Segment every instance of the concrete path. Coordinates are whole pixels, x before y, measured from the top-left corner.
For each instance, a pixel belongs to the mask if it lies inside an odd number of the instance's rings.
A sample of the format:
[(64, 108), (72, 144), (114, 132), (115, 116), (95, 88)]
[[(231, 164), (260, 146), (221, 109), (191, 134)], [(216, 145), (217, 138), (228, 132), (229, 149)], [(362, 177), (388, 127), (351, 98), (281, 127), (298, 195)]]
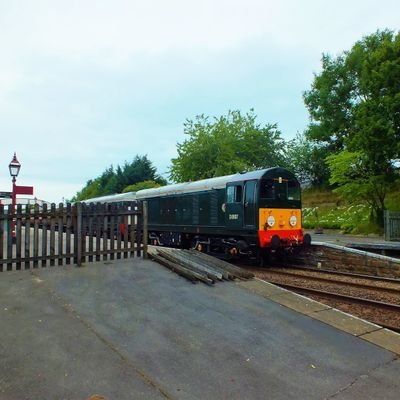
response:
[(39, 399), (86, 399), (97, 392), (108, 399), (309, 399), (398, 399), (400, 363), (395, 354), (286, 307), (234, 283), (221, 283), (211, 287), (201, 284), (193, 285), (153, 262), (135, 260), (92, 264), (79, 269), (74, 267), (56, 267), (38, 271), (4, 272), (0, 274), (0, 400)]

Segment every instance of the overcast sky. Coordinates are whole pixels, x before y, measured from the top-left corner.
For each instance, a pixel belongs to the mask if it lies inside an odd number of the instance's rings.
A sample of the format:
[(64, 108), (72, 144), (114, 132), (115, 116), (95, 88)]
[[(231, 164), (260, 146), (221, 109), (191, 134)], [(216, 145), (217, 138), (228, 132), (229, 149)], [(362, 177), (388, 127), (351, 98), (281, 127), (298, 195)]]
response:
[(310, 88), (314, 73), (319, 73), (322, 53), (339, 54), (364, 36), (386, 28), (398, 32), (400, 19), (400, 4), (397, 0), (363, 1), (274, 0), (78, 0), (0, 0), (0, 190), (12, 190), (8, 167), (15, 150), (22, 167), (17, 182), (21, 185), (34, 185), (36, 198), (58, 202), (65, 198), (71, 198), (88, 180), (101, 174), (106, 167), (132, 161), (136, 154), (146, 155), (166, 178), (171, 158), (176, 157), (176, 144), (184, 139), (183, 122), (200, 114), (219, 116), (231, 109), (245, 112), (253, 108), (261, 124), (276, 123), (286, 139), (290, 139), (307, 127), (308, 115), (302, 100), (302, 92)]

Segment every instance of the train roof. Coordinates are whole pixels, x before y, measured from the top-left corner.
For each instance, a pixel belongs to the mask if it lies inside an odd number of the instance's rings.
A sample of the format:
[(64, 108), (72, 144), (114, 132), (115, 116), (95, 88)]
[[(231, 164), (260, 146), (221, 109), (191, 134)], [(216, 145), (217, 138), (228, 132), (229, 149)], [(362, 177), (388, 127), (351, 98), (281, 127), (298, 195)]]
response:
[(128, 192), (126, 193), (114, 194), (88, 199), (81, 201), (84, 203), (106, 203), (117, 202), (128, 201), (132, 201), (136, 200), (136, 192)]
[(292, 179), (296, 177), (292, 173), (285, 169), (280, 167), (274, 167), (265, 169), (242, 173), (235, 174), (191, 182), (181, 183), (164, 186), (158, 188), (146, 189), (136, 192), (136, 198), (141, 199), (186, 193), (205, 191), (215, 189), (220, 189), (225, 188), (226, 184), (232, 182), (240, 182), (250, 180), (257, 180), (264, 178), (280, 176)]

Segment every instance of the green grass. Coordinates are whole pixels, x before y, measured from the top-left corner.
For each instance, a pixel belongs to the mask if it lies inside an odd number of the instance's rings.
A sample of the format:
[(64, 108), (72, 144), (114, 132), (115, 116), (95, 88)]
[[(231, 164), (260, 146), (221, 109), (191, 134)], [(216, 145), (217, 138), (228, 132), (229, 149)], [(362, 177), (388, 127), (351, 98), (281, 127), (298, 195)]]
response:
[(321, 206), (307, 207), (303, 208), (303, 224), (304, 228), (309, 229), (321, 228), (326, 229), (336, 229), (348, 233), (353, 233), (357, 227), (366, 226), (369, 224), (370, 209), (367, 205), (359, 204), (360, 205), (340, 206), (331, 207), (327, 206)]
[(337, 194), (330, 191), (324, 191), (312, 189), (308, 189), (303, 191), (302, 195), (303, 207), (313, 207), (317, 206), (334, 207), (340, 205), (342, 202)]
[[(344, 202), (334, 193), (329, 191), (305, 190), (303, 193), (303, 226), (307, 229), (315, 229), (319, 228), (340, 230), (345, 233), (360, 234), (383, 234), (383, 229), (370, 221), (371, 209), (368, 205), (363, 203), (350, 205)], [(400, 211), (400, 192), (393, 192), (388, 195), (386, 201), (386, 208), (395, 211)]]

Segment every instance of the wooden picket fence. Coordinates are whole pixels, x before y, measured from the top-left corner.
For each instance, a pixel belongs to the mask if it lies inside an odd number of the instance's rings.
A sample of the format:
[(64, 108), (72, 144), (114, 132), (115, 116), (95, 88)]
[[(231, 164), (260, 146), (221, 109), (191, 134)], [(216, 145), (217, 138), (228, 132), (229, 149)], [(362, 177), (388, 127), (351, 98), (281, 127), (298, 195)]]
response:
[(384, 218), (385, 232), (385, 240), (390, 241), (400, 241), (400, 212), (389, 211), (387, 210), (386, 209)]
[[(86, 262), (103, 261), (140, 256), (147, 257), (147, 221), (144, 222), (142, 205), (135, 202), (105, 204), (87, 204), (81, 203), (62, 205), (64, 204), (39, 207), (17, 205), (13, 214), (11, 206), (0, 205), (0, 272), (7, 271), (74, 264), (79, 266)], [(15, 228), (13, 234), (13, 224)]]

